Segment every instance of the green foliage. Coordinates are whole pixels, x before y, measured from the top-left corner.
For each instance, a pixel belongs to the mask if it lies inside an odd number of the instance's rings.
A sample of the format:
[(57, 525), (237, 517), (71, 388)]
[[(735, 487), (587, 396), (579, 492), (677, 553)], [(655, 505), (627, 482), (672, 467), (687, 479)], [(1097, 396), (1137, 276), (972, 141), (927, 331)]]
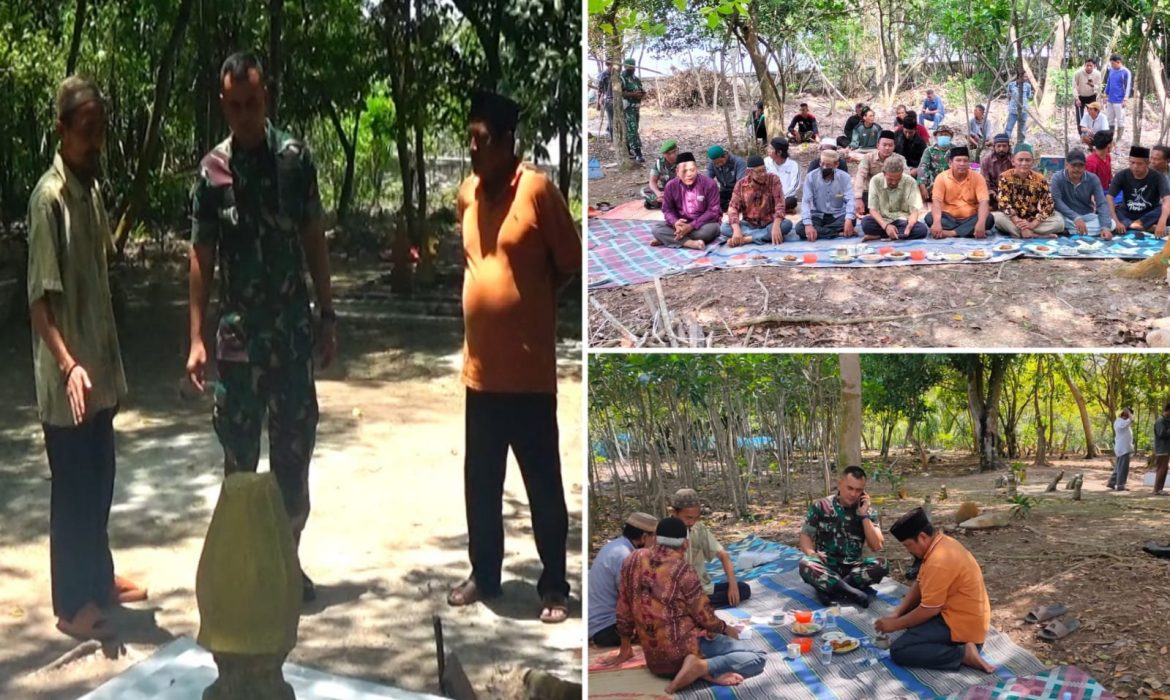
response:
[(1015, 461), (1010, 466), (1011, 471), (1015, 476), (1017, 483), (1021, 484), (1025, 483), (1027, 468), (1023, 462)]
[(901, 492), (905, 485), (906, 477), (891, 467), (883, 465), (874, 465), (869, 473), (872, 475), (873, 483), (877, 484), (882, 482), (889, 483), (891, 494), (900, 499), (902, 498)]
[(1013, 504), (1011, 508), (1012, 518), (1022, 520), (1027, 518), (1031, 512), (1033, 507), (1036, 503), (1036, 499), (1032, 497), (1022, 494), (1018, 494), (1009, 501)]

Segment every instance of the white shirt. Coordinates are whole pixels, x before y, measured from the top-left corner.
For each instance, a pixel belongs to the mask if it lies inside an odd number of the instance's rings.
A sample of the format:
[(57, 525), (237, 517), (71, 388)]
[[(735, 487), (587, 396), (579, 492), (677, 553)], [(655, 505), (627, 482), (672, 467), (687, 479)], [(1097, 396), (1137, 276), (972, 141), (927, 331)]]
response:
[(1080, 123), (1080, 127), (1089, 129), (1093, 133), (1110, 129), (1108, 120), (1104, 111), (1099, 112), (1097, 119), (1093, 119), (1087, 108), (1083, 114), (1082, 119)]
[(1115, 438), (1114, 453), (1119, 456), (1133, 452), (1132, 418), (1127, 419), (1120, 417), (1114, 421)]
[(798, 192), (800, 188), (800, 168), (795, 159), (788, 157), (782, 165), (775, 162), (771, 156), (765, 159), (766, 171), (775, 175), (780, 179), (784, 197), (793, 196), (799, 197)]

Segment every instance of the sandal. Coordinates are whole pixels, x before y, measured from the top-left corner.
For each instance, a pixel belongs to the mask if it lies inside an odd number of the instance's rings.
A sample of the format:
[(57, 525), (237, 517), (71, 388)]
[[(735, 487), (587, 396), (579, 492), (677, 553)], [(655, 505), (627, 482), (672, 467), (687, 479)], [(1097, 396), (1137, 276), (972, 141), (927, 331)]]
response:
[(81, 641), (90, 640), (106, 640), (111, 638), (114, 632), (109, 622), (94, 603), (90, 602), (84, 605), (74, 616), (71, 621), (59, 616), (56, 626), (59, 631)]
[(1170, 559), (1170, 545), (1165, 546), (1161, 546), (1154, 543), (1147, 543), (1141, 548), (1144, 552), (1153, 556), (1157, 557)]
[(139, 602), (145, 601), (148, 596), (148, 592), (145, 587), (141, 587), (124, 577), (115, 574), (111, 592), (111, 604), (115, 604)]
[(470, 605), (491, 598), (496, 597), (499, 593), (492, 595), (486, 594), (480, 590), (473, 578), (470, 577), (450, 590), (447, 597), (447, 602), (449, 606), (460, 607)]
[(565, 622), (568, 618), (569, 612), (566, 597), (556, 594), (550, 594), (545, 596), (542, 602), (542, 610), (540, 616), (541, 622), (548, 624), (557, 624)]
[(1080, 621), (1075, 618), (1063, 621), (1054, 621), (1045, 626), (1038, 631), (1037, 636), (1042, 640), (1051, 642), (1059, 640), (1064, 638), (1076, 631), (1081, 627)]
[(1038, 606), (1029, 611), (1023, 620), (1027, 623), (1032, 624), (1046, 621), (1060, 616), (1068, 612), (1068, 608), (1062, 603), (1058, 603), (1052, 605)]

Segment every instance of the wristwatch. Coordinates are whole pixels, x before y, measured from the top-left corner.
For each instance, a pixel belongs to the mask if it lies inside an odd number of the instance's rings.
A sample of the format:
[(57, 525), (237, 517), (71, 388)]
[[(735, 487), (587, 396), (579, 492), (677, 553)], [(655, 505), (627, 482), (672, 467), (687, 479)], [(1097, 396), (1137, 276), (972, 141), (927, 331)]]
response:
[(334, 309), (331, 307), (329, 308), (322, 308), (320, 311), (320, 316), (322, 321), (327, 322), (336, 322), (337, 317)]

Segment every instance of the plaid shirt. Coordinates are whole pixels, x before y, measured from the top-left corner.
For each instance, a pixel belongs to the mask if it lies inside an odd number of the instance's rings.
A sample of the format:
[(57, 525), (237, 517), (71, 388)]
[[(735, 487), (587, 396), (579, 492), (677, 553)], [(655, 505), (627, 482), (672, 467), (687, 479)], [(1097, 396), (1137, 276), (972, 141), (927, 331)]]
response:
[(632, 639), (636, 630), (650, 671), (661, 676), (674, 676), (688, 654), (699, 654), (698, 636), (705, 632), (722, 633), (727, 625), (715, 615), (694, 570), (680, 551), (659, 545), (652, 548), (636, 550), (626, 558), (621, 570), (617, 608), (617, 630), (622, 639)]
[(778, 177), (771, 173), (767, 173), (764, 183), (757, 183), (753, 181), (750, 174), (737, 182), (734, 187), (728, 210), (728, 220), (730, 225), (736, 225), (742, 220), (754, 227), (761, 228), (769, 225), (775, 220), (783, 219), (785, 210), (784, 205), (785, 199), (782, 186)]
[(1002, 212), (1009, 216), (1016, 216), (1026, 220), (1044, 220), (1053, 215), (1055, 206), (1047, 180), (1039, 173), (1031, 170), (1026, 178), (1013, 169), (1002, 174), (999, 179), (998, 203)]

